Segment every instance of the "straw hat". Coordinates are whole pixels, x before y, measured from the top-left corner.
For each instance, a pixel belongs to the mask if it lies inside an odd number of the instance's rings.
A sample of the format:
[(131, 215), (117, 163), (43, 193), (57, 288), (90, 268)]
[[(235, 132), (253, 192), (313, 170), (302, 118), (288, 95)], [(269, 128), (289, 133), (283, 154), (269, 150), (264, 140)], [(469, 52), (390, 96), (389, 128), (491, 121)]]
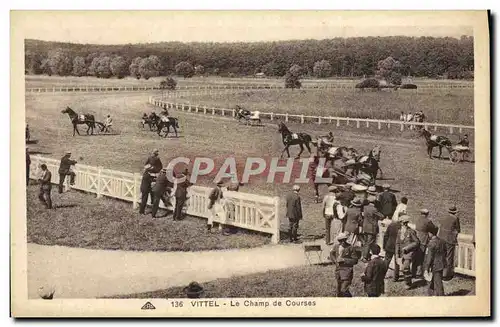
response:
[(351, 201), (351, 204), (357, 207), (360, 207), (362, 204), (360, 200), (361, 199), (356, 198), (355, 199)]
[(429, 214), (429, 210), (427, 209), (421, 209), (420, 211), (421, 215), (428, 215)]
[(459, 210), (455, 207), (457, 206), (453, 206), (449, 208), (448, 211), (450, 214), (456, 214), (458, 211)]
[(331, 185), (328, 187), (328, 191), (331, 192), (335, 192), (333, 191), (337, 190), (337, 187), (335, 185)]
[(376, 187), (374, 186), (370, 186), (369, 188), (368, 186), (367, 192), (368, 194), (375, 195), (377, 194)]
[(300, 186), (296, 184), (292, 186), (294, 187), (292, 188), (294, 192), (295, 191), (299, 191), (300, 190)]
[(368, 187), (363, 185), (356, 184), (352, 186), (352, 190), (356, 192), (362, 192), (366, 191)]
[(391, 186), (390, 185), (386, 183), (387, 184), (383, 184), (382, 188), (383, 186), (383, 189), (390, 189)]

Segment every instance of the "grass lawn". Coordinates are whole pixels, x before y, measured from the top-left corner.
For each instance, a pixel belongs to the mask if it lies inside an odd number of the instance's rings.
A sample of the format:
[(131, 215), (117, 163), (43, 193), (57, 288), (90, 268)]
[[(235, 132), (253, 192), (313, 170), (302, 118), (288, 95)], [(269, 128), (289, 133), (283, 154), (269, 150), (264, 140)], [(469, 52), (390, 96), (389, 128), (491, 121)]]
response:
[(38, 185), (33, 185), (28, 187), (27, 202), (27, 242), (45, 245), (57, 245), (83, 248), (117, 250), (148, 251), (193, 251), (257, 247), (269, 242), (269, 237), (253, 233), (241, 231), (226, 236), (219, 233), (207, 234), (205, 220), (187, 216), (183, 221), (173, 221), (171, 213), (165, 218), (152, 219), (150, 215), (140, 215), (137, 210), (133, 210), (131, 204), (117, 200), (106, 198), (96, 199), (95, 195), (87, 194), (74, 190), (60, 195), (54, 187), (52, 193), (52, 201), (56, 208), (48, 211), (37, 199)]
[[(205, 298), (220, 298), (285, 297), (336, 297), (336, 283), (333, 266), (320, 266), (316, 265), (278, 270), (237, 277), (219, 279), (203, 284)], [(427, 287), (423, 281), (415, 281), (415, 288), (406, 292), (403, 280), (394, 283), (391, 279), (387, 279), (385, 285), (385, 295), (390, 297), (399, 296), (427, 296)], [(475, 279), (463, 277), (456, 277), (444, 285), (446, 295), (475, 295)], [(174, 287), (166, 289), (136, 294), (125, 294), (113, 298), (186, 298), (183, 287)], [(360, 263), (355, 268), (354, 279), (350, 289), (354, 297), (366, 296), (360, 277), (364, 270), (365, 264)]]
[[(217, 169), (226, 157), (235, 157), (240, 174), (247, 156), (259, 156), (267, 160), (279, 156), (282, 149), (281, 139), (274, 126), (254, 127), (238, 125), (233, 119), (222, 120), (218, 117), (173, 112), (178, 117), (181, 129), (179, 138), (160, 138), (154, 133), (139, 129), (138, 122), (142, 113), (160, 109), (147, 104), (148, 93), (122, 93), (117, 94), (47, 94), (26, 96), (26, 116), (32, 130), (32, 138), (38, 140), (38, 144), (30, 146), (32, 152), (59, 159), (66, 149), (71, 149), (75, 158), (84, 157), (80, 163), (128, 172), (140, 172), (149, 153), (153, 148), (158, 148), (164, 164), (173, 158), (180, 156), (191, 158), (202, 156), (214, 159)], [(390, 182), (399, 200), (406, 195), (409, 199), (409, 215), (416, 217), (421, 208), (429, 208), (432, 220), (444, 216), (449, 205), (458, 204), (463, 233), (471, 233), (474, 228), (475, 210), (474, 165), (470, 163), (451, 164), (449, 160), (431, 160), (427, 157), (424, 139), (416, 138), (413, 132), (407, 131), (402, 134), (398, 131), (385, 134), (369, 134), (363, 130), (350, 130), (336, 129), (335, 134), (337, 144), (352, 146), (366, 153), (377, 144), (382, 146), (381, 166), (386, 180), (377, 183)], [(72, 127), (68, 117), (59, 112), (68, 105), (79, 113), (88, 112), (96, 115), (96, 120), (102, 120), (108, 112), (112, 115), (115, 128), (120, 131), (120, 135), (72, 136)], [(315, 203), (312, 185), (303, 185), (301, 193), (304, 218), (298, 231), (304, 235), (323, 235), (324, 223), (319, 205)], [(253, 178), (240, 191), (284, 198), (291, 188), (294, 178), (288, 183), (267, 183), (266, 175)], [(290, 124), (291, 131), (301, 131), (317, 135), (326, 133), (333, 126), (319, 125), (300, 125)], [(199, 185), (212, 185), (213, 175), (198, 181)], [(288, 222), (283, 218), (281, 230), (287, 230)], [(298, 163), (294, 168), (293, 177), (301, 169)], [(297, 147), (290, 149), (292, 156), (297, 154)], [(284, 200), (280, 212), (284, 217)], [(324, 194), (327, 187), (321, 187), (320, 192)]]
[(325, 116), (399, 120), (401, 111), (414, 113), (421, 110), (425, 113), (428, 122), (434, 122), (446, 124), (453, 124), (474, 125), (473, 89), (434, 90), (430, 89), (416, 93), (414, 90), (403, 90), (387, 92), (375, 92), (367, 91), (363, 92), (351, 90), (336, 91), (330, 90), (288, 90), (253, 90), (227, 95), (205, 95), (172, 99), (167, 101), (199, 104), (210, 107), (233, 108), (238, 105), (250, 110), (257, 110), (264, 112), (299, 114), (318, 116)]

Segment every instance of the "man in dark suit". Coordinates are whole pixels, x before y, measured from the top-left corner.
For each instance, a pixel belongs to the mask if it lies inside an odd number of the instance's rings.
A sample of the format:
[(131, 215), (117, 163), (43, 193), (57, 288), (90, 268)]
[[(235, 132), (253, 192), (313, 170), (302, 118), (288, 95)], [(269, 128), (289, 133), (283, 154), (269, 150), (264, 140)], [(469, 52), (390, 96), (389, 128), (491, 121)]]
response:
[(399, 262), (399, 253), (397, 252), (396, 245), (397, 240), (401, 226), (401, 221), (392, 221), (387, 228), (383, 238), (383, 246), (385, 253), (385, 261), (388, 268), (394, 256), (394, 268), (393, 281), (397, 282), (399, 278), (399, 273), (400, 269)]
[(182, 220), (182, 210), (184, 206), (187, 199), (188, 187), (192, 185), (189, 180), (189, 173), (187, 169), (177, 178), (181, 179), (184, 178), (184, 181), (174, 182), (174, 193), (176, 201), (175, 203), (175, 207), (174, 211), (173, 220)]
[(401, 224), (401, 228), (396, 239), (396, 251), (399, 251), (402, 258), (403, 272), (407, 290), (412, 288), (412, 281), (411, 264), (415, 252), (419, 246), (419, 241), (415, 231), (408, 226), (410, 216), (404, 215), (400, 217)]
[(384, 184), (383, 187), (384, 191), (383, 192), (379, 194), (378, 203), (379, 207), (378, 209), (384, 216), (384, 218), (391, 219), (396, 209), (398, 203), (397, 202), (396, 197), (393, 193), (389, 191), (390, 189), (390, 185), (388, 184)]
[(152, 186), (153, 178), (150, 173), (151, 166), (148, 164), (145, 168), (142, 178), (140, 187), (141, 195), (141, 203), (139, 209), (139, 213), (144, 215), (148, 200), (148, 197), (151, 196), (151, 201), (153, 201), (154, 197), (152, 190)]
[(358, 262), (358, 255), (354, 248), (347, 242), (348, 236), (346, 232), (341, 232), (337, 237), (338, 243), (334, 244), (333, 248), (330, 254), (330, 258), (336, 269), (335, 271), (335, 275), (337, 286), (337, 297), (353, 297), (349, 290), (349, 286), (351, 285), (353, 278), (353, 268)]
[(161, 160), (159, 157), (159, 153), (158, 149), (154, 149), (151, 156), (149, 157), (145, 163), (145, 165), (150, 165), (151, 167), (150, 173), (156, 174), (160, 172), (163, 167)]
[(41, 167), (42, 171), (40, 179), (39, 178), (40, 184), (40, 188), (38, 197), (41, 202), (45, 205), (47, 209), (52, 209), (51, 192), (52, 187), (51, 180), (52, 175), (45, 164), (43, 164), (39, 167)]
[(423, 272), (418, 268), (421, 268), (423, 264), (427, 245), (429, 241), (429, 234), (432, 229), (436, 228), (432, 221), (428, 218), (429, 212), (427, 209), (422, 209), (421, 212), (420, 217), (417, 218), (415, 222), (415, 230), (420, 243), (420, 245), (415, 252), (413, 259), (412, 268), (412, 278), (418, 278), (422, 277)]
[(26, 186), (30, 185), (29, 184), (29, 180), (30, 170), (31, 161), (29, 152), (29, 148), (27, 146), (26, 148)]
[(372, 244), (371, 249), (372, 254), (370, 262), (366, 265), (365, 271), (361, 278), (365, 285), (365, 291), (368, 297), (378, 297), (384, 293), (385, 284), (384, 281), (387, 268), (385, 261), (379, 256), (381, 249), (377, 244)]
[(355, 194), (351, 189), (354, 184), (352, 183), (347, 183), (344, 188), (344, 189), (340, 194), (337, 199), (339, 201), (340, 201), (343, 206), (348, 207), (350, 204), (353, 199), (354, 201), (355, 195)]
[(379, 213), (375, 206), (375, 198), (372, 196), (368, 196), (366, 200), (368, 201), (368, 205), (363, 208), (363, 213), (362, 236), (363, 244), (362, 261), (366, 261), (370, 260), (370, 250), (375, 243), (376, 242), (376, 238), (379, 232), (379, 228), (378, 224), (379, 220), (385, 219), (381, 213)]
[(224, 183), (220, 178), (216, 183), (216, 185), (211, 191), (208, 197), (209, 201), (208, 208), (210, 211), (209, 217), (207, 221), (207, 232), (212, 232), (213, 223), (217, 215), (222, 213), (220, 202), (223, 197), (223, 193), (221, 188)]
[(168, 188), (173, 186), (173, 182), (169, 181), (166, 173), (166, 168), (162, 168), (157, 178), (156, 182), (152, 188), (153, 196), (152, 211), (151, 213), (153, 218), (158, 218), (156, 217), (159, 207), (160, 199), (164, 204), (166, 209), (170, 203), (165, 196), (167, 189)]
[(289, 228), (290, 242), (300, 243), (297, 236), (299, 225), (299, 221), (303, 218), (302, 214), (301, 199), (299, 195), (300, 187), (301, 186), (295, 185), (293, 187), (293, 192), (288, 194), (286, 198), (286, 216), (289, 220)]
[(445, 242), (446, 246), (446, 266), (443, 273), (443, 278), (445, 281), (453, 278), (454, 274), (454, 266), (455, 248), (457, 245), (457, 235), (461, 232), (459, 219), (457, 215), (458, 211), (456, 207), (454, 206), (448, 209), (449, 216), (444, 217), (438, 222), (439, 226), (439, 230), (437, 236)]
[(359, 228), (363, 221), (362, 212), (362, 205), (360, 199), (355, 199), (351, 202), (351, 206), (346, 211), (344, 226), (343, 231), (348, 233), (348, 241), (351, 245), (355, 245), (355, 244), (358, 239), (359, 232)]
[(423, 267), (424, 274), (429, 282), (428, 293), (429, 296), (444, 296), (443, 277), (443, 271), (446, 266), (446, 243), (437, 236), (437, 227), (435, 227), (430, 230), (432, 236), (428, 244), (425, 255), (425, 259)]
[(71, 152), (67, 151), (65, 154), (61, 159), (61, 160), (58, 172), (59, 174), (59, 182), (58, 189), (59, 193), (63, 193), (63, 187), (64, 181), (67, 175), (71, 176), (70, 177), (70, 185), (74, 185), (75, 179), (75, 173), (70, 170), (71, 166), (76, 164), (78, 162), (70, 159), (71, 155)]

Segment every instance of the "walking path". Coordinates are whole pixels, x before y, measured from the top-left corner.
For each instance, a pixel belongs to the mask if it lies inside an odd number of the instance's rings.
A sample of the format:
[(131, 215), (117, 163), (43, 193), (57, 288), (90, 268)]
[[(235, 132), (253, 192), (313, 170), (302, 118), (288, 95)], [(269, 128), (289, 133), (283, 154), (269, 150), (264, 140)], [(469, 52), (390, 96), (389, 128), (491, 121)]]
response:
[[(42, 286), (54, 286), (56, 291), (54, 298), (90, 298), (145, 292), (185, 285), (192, 281), (205, 282), (217, 279), (306, 265), (303, 245), (290, 244), (265, 246), (259, 248), (196, 252), (142, 252), (95, 250), (57, 246), (47, 246), (29, 243), (28, 248), (28, 298), (38, 298), (38, 289)], [(325, 258), (327, 250), (324, 245), (323, 259)]]

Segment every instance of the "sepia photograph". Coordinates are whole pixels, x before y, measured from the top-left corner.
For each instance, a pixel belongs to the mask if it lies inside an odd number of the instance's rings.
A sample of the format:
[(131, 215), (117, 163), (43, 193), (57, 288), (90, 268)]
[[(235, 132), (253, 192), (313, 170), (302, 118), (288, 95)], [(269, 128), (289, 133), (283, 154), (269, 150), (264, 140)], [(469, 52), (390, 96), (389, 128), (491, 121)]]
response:
[(485, 11), (18, 11), (11, 12), (11, 314), (15, 317), (45, 316), (228, 317), (411, 317), (490, 316), (490, 74), (489, 13)]

